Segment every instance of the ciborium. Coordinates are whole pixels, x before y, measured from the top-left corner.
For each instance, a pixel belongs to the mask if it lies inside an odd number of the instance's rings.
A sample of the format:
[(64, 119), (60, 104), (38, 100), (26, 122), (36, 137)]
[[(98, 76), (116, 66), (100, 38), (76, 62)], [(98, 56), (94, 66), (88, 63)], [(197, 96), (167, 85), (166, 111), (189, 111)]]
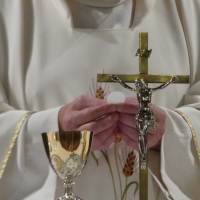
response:
[(58, 132), (52, 132), (42, 133), (42, 136), (45, 149), (48, 158), (51, 166), (60, 179), (62, 179), (65, 190), (64, 196), (58, 197), (57, 200), (81, 200), (83, 199), (77, 196), (73, 193), (73, 187), (75, 178), (80, 175), (86, 164), (90, 151), (92, 140), (93, 132), (89, 131), (60, 131)]

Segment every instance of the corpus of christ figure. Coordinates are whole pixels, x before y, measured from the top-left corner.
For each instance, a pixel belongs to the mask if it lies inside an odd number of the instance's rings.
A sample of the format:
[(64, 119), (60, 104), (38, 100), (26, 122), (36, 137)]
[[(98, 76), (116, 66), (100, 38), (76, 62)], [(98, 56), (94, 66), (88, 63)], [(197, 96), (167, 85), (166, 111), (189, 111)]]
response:
[(116, 82), (120, 83), (124, 88), (128, 89), (137, 93), (137, 97), (139, 104), (139, 111), (137, 112), (136, 119), (136, 127), (139, 137), (138, 136), (138, 141), (139, 149), (141, 157), (141, 169), (145, 171), (147, 164), (147, 151), (148, 147), (147, 142), (147, 136), (148, 128), (154, 129), (156, 128), (155, 124), (155, 120), (154, 113), (151, 109), (150, 105), (151, 103), (151, 99), (153, 92), (157, 91), (158, 90), (163, 89), (168, 86), (168, 85), (177, 81), (178, 77), (176, 76), (172, 77), (169, 82), (164, 83), (157, 87), (153, 88), (149, 88), (143, 79), (140, 78), (135, 80), (135, 88), (133, 88), (128, 85), (120, 80), (117, 76), (113, 75), (110, 75), (111, 79)]

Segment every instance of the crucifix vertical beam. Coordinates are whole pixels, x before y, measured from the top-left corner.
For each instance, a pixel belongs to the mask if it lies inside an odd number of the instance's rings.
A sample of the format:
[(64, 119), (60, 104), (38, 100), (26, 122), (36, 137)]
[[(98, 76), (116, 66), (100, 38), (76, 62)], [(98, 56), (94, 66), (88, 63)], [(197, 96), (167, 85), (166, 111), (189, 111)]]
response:
[[(148, 34), (147, 32), (143, 32), (139, 34), (139, 47), (138, 51), (143, 52), (147, 52), (148, 50)], [(142, 56), (141, 52), (138, 56), (140, 56), (139, 59), (139, 70), (140, 74), (148, 74), (148, 57), (150, 56)]]
[[(144, 33), (140, 33), (139, 36), (139, 47), (138, 51), (140, 52), (138, 56), (139, 56), (139, 68), (140, 74), (148, 74), (148, 59), (151, 53), (148, 54), (148, 34), (147, 32)], [(140, 200), (148, 200), (148, 153), (147, 156), (147, 166), (145, 170), (142, 170), (141, 168), (142, 164), (141, 163), (141, 159), (139, 159), (139, 196)], [(148, 133), (147, 135), (147, 143), (148, 141)], [(151, 52), (151, 50), (149, 51), (149, 52)], [(141, 155), (140, 156), (141, 158)]]

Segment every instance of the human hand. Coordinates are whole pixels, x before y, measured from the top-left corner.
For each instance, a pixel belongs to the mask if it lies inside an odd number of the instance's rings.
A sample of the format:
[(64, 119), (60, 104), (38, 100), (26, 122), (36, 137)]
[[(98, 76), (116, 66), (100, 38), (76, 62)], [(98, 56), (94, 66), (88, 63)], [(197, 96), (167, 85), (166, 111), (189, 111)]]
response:
[(86, 130), (93, 131), (94, 135), (92, 145), (92, 150), (99, 150), (104, 149), (110, 146), (114, 142), (116, 138), (117, 128), (117, 122), (119, 118), (119, 114), (116, 111), (116, 105), (111, 104), (107, 104), (105, 100), (94, 98), (86, 95), (82, 95), (76, 99), (72, 102), (66, 105), (61, 108), (58, 115), (58, 119), (60, 130), (66, 131), (69, 130)]
[[(139, 109), (139, 106), (138, 101), (136, 97), (127, 97), (125, 103), (123, 104), (118, 104), (117, 107), (117, 112), (119, 112), (118, 132), (123, 140), (124, 140), (126, 144), (133, 148), (138, 150), (138, 133), (136, 129), (136, 122), (135, 118), (137, 113)], [(155, 113), (155, 121), (156, 129), (154, 130), (148, 129), (148, 148), (151, 148), (156, 150), (160, 150), (160, 142), (163, 135), (165, 131), (165, 125), (166, 115), (165, 111), (158, 107), (152, 104), (151, 108)]]

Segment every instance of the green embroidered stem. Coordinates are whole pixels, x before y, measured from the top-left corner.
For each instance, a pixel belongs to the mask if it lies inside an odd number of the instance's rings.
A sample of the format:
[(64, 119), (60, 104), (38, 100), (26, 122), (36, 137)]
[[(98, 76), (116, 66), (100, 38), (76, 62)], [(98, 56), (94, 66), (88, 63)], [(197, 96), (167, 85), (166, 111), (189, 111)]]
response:
[(101, 151), (105, 158), (109, 167), (112, 179), (113, 185), (115, 196), (115, 200), (117, 200), (116, 188), (115, 187), (114, 178), (112, 170), (109, 159), (106, 149), (105, 152), (102, 150)]
[(117, 146), (115, 142), (115, 150), (114, 148), (115, 157), (116, 165), (119, 179), (120, 187), (120, 191), (121, 195), (120, 193), (121, 197), (122, 197), (122, 185), (120, 173), (118, 164), (117, 159)]
[(99, 162), (94, 152), (95, 151), (91, 151), (92, 156), (96, 162), (97, 166), (99, 165)]
[[(128, 177), (126, 177), (126, 180), (125, 187), (126, 185), (125, 189), (127, 187), (128, 183)], [(125, 199), (126, 200), (127, 200), (127, 192), (126, 190)]]
[(134, 181), (132, 182), (130, 182), (126, 187), (123, 194), (122, 199), (123, 200), (124, 200), (125, 194), (126, 196), (127, 192), (131, 185), (135, 184), (136, 186), (134, 193), (134, 198), (135, 196), (135, 195), (139, 187), (138, 182)]

